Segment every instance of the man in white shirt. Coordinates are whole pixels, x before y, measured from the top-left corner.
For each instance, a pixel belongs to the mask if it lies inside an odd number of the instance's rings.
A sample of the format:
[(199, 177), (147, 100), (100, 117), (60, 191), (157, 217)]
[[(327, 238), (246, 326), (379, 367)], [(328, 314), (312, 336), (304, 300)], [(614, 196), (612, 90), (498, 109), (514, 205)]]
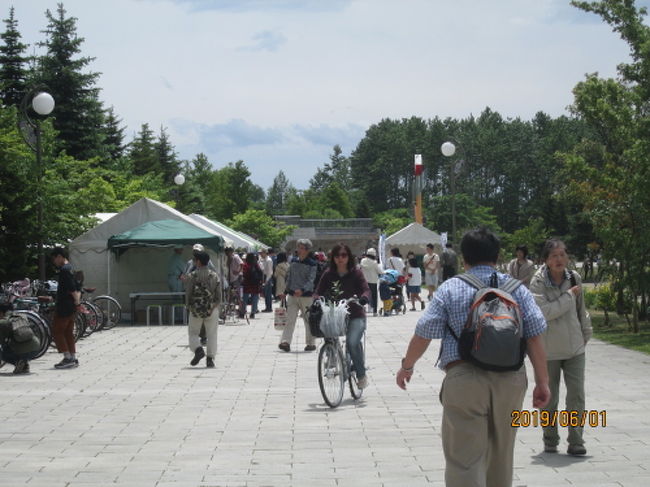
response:
[(264, 286), (263, 286), (265, 302), (265, 309), (261, 312), (272, 312), (272, 300), (273, 302), (272, 289), (273, 285), (272, 281), (273, 277), (273, 263), (272, 259), (268, 254), (268, 249), (262, 248), (260, 252), (259, 262), (264, 274)]
[(423, 264), (425, 271), (425, 285), (428, 290), (428, 298), (429, 302), (433, 298), (433, 294), (437, 287), (438, 283), (438, 275), (440, 264), (440, 257), (434, 251), (434, 245), (430, 243), (426, 245), (426, 253), (423, 258)]

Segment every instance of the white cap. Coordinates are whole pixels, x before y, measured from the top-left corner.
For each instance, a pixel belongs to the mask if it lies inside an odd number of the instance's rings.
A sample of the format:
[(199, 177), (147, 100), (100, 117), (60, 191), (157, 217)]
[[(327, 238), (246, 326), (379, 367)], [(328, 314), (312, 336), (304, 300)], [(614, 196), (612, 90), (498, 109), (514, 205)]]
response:
[(194, 244), (192, 249), (193, 251), (204, 252), (205, 250), (203, 245), (199, 243), (195, 243), (197, 244)]
[(366, 253), (367, 255), (376, 256), (376, 250), (373, 248), (369, 248)]

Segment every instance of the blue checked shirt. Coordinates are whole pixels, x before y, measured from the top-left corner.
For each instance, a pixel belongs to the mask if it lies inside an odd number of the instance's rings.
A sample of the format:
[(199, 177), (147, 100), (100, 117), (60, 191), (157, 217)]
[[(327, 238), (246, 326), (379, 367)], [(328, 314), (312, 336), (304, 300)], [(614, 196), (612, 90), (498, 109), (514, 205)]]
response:
[[(430, 339), (442, 338), (441, 347), (442, 351), (438, 365), (443, 371), (447, 364), (460, 359), (456, 340), (447, 327), (447, 322), (452, 328), (458, 337), (466, 322), (476, 289), (460, 279), (452, 278), (443, 283), (435, 293), (425, 312), (420, 318), (417, 323), (415, 334), (423, 338)], [(523, 325), (523, 336), (527, 339), (542, 334), (545, 330), (547, 325), (542, 313), (529, 290), (522, 284), (513, 292), (513, 298), (519, 303)], [(490, 277), (495, 271), (494, 267), (483, 265), (473, 267), (468, 271), (478, 277), (489, 286)], [(501, 273), (497, 272), (499, 287), (512, 277)]]

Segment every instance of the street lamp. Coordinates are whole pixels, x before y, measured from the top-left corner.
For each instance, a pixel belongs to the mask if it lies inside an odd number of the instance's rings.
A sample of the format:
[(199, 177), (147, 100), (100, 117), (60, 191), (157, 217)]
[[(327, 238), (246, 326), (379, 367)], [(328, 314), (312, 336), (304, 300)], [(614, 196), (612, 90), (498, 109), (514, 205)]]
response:
[(37, 177), (37, 248), (38, 257), (39, 279), (45, 281), (45, 256), (43, 252), (43, 193), (41, 184), (43, 176), (44, 169), (42, 161), (42, 134), (40, 124), (40, 119), (36, 117), (32, 119), (29, 113), (29, 106), (31, 101), (31, 108), (36, 115), (44, 117), (50, 114), (53, 110), (55, 106), (55, 102), (52, 96), (41, 87), (36, 87), (25, 94), (20, 106), (20, 116), (18, 122), (19, 131), (28, 146), (35, 152), (37, 167), (36, 173)]
[[(452, 209), (452, 231), (451, 236), (452, 243), (455, 247), (457, 245), (456, 234), (456, 216), (455, 193), (456, 193), (455, 184), (456, 172), (461, 166), (464, 160), (460, 159), (459, 161), (451, 163), (450, 168), (451, 203)], [(441, 145), (441, 151), (444, 156), (450, 158), (456, 153), (456, 146), (453, 142), (447, 141)]]
[(185, 179), (184, 175), (179, 173), (174, 178), (174, 182), (177, 186), (178, 187), (173, 190), (173, 192), (175, 199), (176, 205), (176, 209), (178, 209), (180, 197), (180, 187), (185, 183)]

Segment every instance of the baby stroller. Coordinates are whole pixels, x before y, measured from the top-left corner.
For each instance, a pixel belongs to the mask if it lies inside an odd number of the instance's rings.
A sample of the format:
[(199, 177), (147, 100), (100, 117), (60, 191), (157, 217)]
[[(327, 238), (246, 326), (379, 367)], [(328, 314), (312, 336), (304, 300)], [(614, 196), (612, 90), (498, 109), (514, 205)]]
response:
[(389, 316), (393, 311), (397, 314), (401, 313), (406, 314), (406, 306), (403, 297), (403, 285), (406, 281), (405, 277), (397, 271), (392, 269), (388, 269), (379, 277), (379, 292), (383, 305), (378, 312), (382, 316)]

